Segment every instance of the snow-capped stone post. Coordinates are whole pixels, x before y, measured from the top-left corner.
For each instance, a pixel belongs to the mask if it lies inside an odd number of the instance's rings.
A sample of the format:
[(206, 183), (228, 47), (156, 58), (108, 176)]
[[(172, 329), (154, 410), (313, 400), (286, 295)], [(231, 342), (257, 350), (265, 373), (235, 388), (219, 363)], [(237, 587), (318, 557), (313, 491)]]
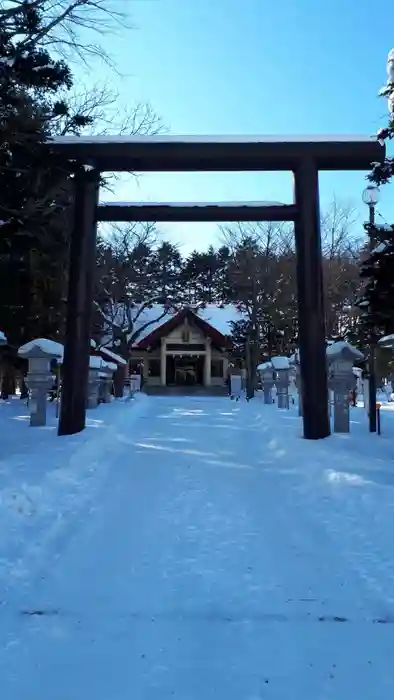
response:
[(298, 413), (301, 418), (303, 414), (302, 407), (302, 397), (301, 382), (300, 359), (300, 353), (298, 349), (296, 349), (293, 356), (290, 358), (290, 362), (295, 369), (295, 384), (297, 389), (298, 397)]
[(271, 362), (266, 362), (261, 364), (257, 368), (261, 378), (263, 391), (264, 400), (264, 404), (272, 405), (272, 390), (275, 383), (275, 373)]
[(328, 373), (328, 383), (329, 387), (334, 393), (334, 432), (339, 433), (348, 433), (350, 429), (349, 404), (349, 391), (354, 388), (356, 382), (356, 378), (353, 372), (353, 365), (355, 361), (359, 361), (364, 359), (364, 355), (357, 349), (344, 341), (340, 341), (334, 343), (327, 347)]
[(100, 377), (100, 398), (103, 403), (111, 403), (111, 393), (113, 381), (113, 374), (117, 369), (117, 365), (114, 363), (106, 362), (102, 362), (99, 375)]
[(102, 359), (97, 356), (90, 356), (89, 365), (88, 383), (87, 400), (87, 408), (90, 409), (97, 408), (99, 401), (100, 372), (102, 365)]
[(30, 426), (34, 427), (45, 426), (46, 422), (47, 393), (53, 383), (53, 377), (51, 371), (51, 361), (55, 359), (60, 362), (63, 357), (63, 346), (55, 341), (40, 338), (32, 341), (20, 347), (18, 353), (20, 357), (28, 360), (28, 373), (26, 378), (26, 382), (31, 394), (29, 402), (30, 420)]
[(289, 409), (289, 394), (290, 372), (290, 361), (288, 357), (276, 356), (270, 359), (276, 375), (276, 380), (278, 408), (283, 409)]

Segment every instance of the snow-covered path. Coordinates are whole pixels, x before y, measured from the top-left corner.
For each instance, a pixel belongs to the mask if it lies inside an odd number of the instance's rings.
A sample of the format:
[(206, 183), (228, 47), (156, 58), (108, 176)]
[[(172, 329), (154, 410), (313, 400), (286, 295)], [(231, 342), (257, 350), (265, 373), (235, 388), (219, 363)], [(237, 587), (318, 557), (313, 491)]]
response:
[[(346, 453), (327, 452), (329, 443), (314, 445), (298, 440), (287, 427), (295, 416), (256, 404), (233, 404), (227, 399), (153, 399), (146, 402), (145, 410), (131, 428), (120, 420), (108, 475), (102, 482), (94, 504), (53, 553), (27, 585), (14, 588), (0, 610), (0, 694), (8, 700), (127, 700), (167, 700), (335, 700), (386, 700), (394, 695), (394, 622), (393, 561), (383, 561), (362, 525), (376, 500), (388, 514), (393, 492), (371, 485), (364, 493), (348, 491), (349, 502), (344, 506), (343, 493), (333, 490), (333, 480), (321, 480), (324, 463), (328, 460), (333, 471)], [(350, 516), (360, 500), (359, 520)], [(373, 534), (385, 526), (380, 522), (371, 525)]]

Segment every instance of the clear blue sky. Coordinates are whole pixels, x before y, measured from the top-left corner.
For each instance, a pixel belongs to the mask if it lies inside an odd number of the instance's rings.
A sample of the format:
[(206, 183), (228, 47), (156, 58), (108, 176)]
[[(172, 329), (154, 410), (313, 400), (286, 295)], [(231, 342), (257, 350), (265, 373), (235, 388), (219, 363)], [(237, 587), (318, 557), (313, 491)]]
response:
[[(147, 100), (159, 114), (171, 134), (374, 134), (387, 120), (387, 102), (376, 94), (386, 80), (386, 59), (388, 51), (394, 44), (394, 6), (391, 0), (380, 0), (379, 7), (366, 0), (172, 0), (118, 0), (119, 7), (125, 7), (134, 27), (104, 36), (103, 43), (117, 65), (119, 77), (97, 64), (87, 78), (93, 82), (108, 80), (120, 90), (119, 106)], [(139, 183), (118, 183), (114, 198), (160, 201), (271, 200), (291, 201), (293, 185), (289, 174), (227, 174), (145, 175)], [(365, 218), (359, 195), (366, 184), (363, 173), (323, 174), (321, 178), (321, 199), (323, 209), (334, 195), (357, 206)], [(215, 238), (217, 227), (213, 224), (177, 224), (170, 229), (172, 237), (190, 247), (202, 247)], [(393, 189), (387, 185), (382, 192), (381, 212), (387, 217), (394, 216)]]

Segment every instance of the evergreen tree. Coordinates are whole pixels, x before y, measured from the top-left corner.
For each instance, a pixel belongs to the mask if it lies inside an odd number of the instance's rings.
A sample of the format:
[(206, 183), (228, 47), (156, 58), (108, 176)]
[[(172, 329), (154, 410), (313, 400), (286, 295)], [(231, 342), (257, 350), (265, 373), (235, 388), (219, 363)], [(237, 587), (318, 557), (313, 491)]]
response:
[(75, 132), (90, 122), (89, 118), (69, 114), (67, 103), (57, 96), (72, 87), (72, 76), (69, 68), (63, 61), (53, 60), (47, 51), (26, 40), (30, 36), (39, 34), (44, 19), (35, 3), (25, 1), (9, 16), (5, 10), (0, 13), (0, 219), (2, 223), (0, 245), (0, 318), (11, 343), (20, 344), (40, 334), (55, 337), (60, 330), (64, 311), (64, 262), (68, 244), (68, 219), (71, 201), (70, 166), (44, 146), (59, 120), (67, 116), (71, 131)]
[(237, 321), (233, 321), (230, 323), (231, 333), (231, 340), (232, 356), (237, 360), (244, 360), (246, 355), (246, 348), (247, 340), (250, 334), (250, 323), (248, 319), (244, 319)]
[[(368, 233), (376, 243), (371, 253), (366, 256), (361, 266), (360, 275), (365, 282), (363, 294), (356, 304), (360, 310), (359, 342), (366, 342), (372, 339), (394, 332), (394, 226), (379, 226), (367, 224), (366, 228)], [(379, 236), (380, 242), (376, 241)]]
[[(394, 136), (394, 48), (388, 53), (387, 64), (387, 84), (381, 89), (379, 95), (387, 97), (388, 102), (389, 118), (387, 126), (379, 130), (377, 136), (380, 141), (384, 141), (391, 140)], [(378, 185), (388, 183), (394, 174), (394, 158), (387, 156), (383, 164), (375, 163), (368, 179)]]
[[(394, 226), (369, 223), (364, 226), (370, 242), (361, 266), (360, 276), (365, 282), (364, 291), (356, 303), (360, 310), (360, 315), (358, 323), (354, 325), (353, 334), (355, 341), (362, 346), (366, 344), (375, 344), (380, 337), (394, 332)], [(387, 141), (393, 138), (394, 134), (394, 49), (389, 52), (387, 66), (388, 79), (386, 86), (379, 92), (388, 98), (389, 114), (388, 126), (378, 131), (378, 138), (382, 141)], [(387, 183), (394, 174), (394, 159), (387, 157), (384, 164), (374, 164), (369, 180), (378, 185)]]
[(163, 241), (154, 252), (152, 266), (152, 271), (157, 287), (157, 292), (162, 299), (162, 303), (167, 303), (167, 300), (173, 300), (175, 297), (180, 299), (183, 292), (182, 278), (183, 267), (183, 263), (181, 254), (177, 246), (167, 241)]
[(211, 245), (206, 252), (193, 251), (186, 260), (183, 269), (183, 278), (185, 285), (189, 291), (190, 304), (221, 304), (224, 300), (224, 287), (226, 276), (226, 270), (229, 257), (229, 253), (228, 248), (224, 247), (217, 250)]

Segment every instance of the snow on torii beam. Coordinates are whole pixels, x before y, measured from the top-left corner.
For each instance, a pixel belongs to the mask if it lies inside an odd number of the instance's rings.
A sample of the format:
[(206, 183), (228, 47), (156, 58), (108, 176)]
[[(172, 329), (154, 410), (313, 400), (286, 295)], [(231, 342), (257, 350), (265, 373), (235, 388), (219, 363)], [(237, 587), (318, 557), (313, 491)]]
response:
[(198, 203), (152, 203), (146, 202), (136, 203), (106, 202), (99, 204), (98, 209), (97, 221), (104, 222), (241, 222), (264, 221), (271, 222), (294, 221), (296, 216), (296, 205), (287, 205), (275, 202), (256, 202)]
[[(55, 137), (47, 144), (50, 151), (89, 168), (76, 168), (74, 222), (71, 244), (66, 336), (63, 371), (64, 383), (58, 434), (73, 434), (85, 427), (85, 396), (89, 362), (91, 313), (93, 297), (99, 176), (100, 172), (136, 172), (293, 171), (296, 212), (294, 222), (297, 263), (299, 337), (304, 437), (318, 440), (329, 435), (328, 402), (320, 226), (318, 172), (322, 170), (369, 170), (372, 163), (384, 161), (385, 149), (376, 139), (357, 136), (301, 136), (291, 137), (269, 136), (131, 136)], [(148, 217), (159, 219), (150, 212)]]
[(153, 136), (56, 136), (47, 144), (55, 151), (83, 163), (89, 163), (102, 172), (113, 171), (139, 172), (232, 171), (278, 171), (295, 170), (302, 160), (312, 158), (318, 170), (368, 170), (373, 161), (381, 161), (384, 157), (384, 147), (377, 142), (376, 138), (358, 136), (184, 136), (157, 135)]

